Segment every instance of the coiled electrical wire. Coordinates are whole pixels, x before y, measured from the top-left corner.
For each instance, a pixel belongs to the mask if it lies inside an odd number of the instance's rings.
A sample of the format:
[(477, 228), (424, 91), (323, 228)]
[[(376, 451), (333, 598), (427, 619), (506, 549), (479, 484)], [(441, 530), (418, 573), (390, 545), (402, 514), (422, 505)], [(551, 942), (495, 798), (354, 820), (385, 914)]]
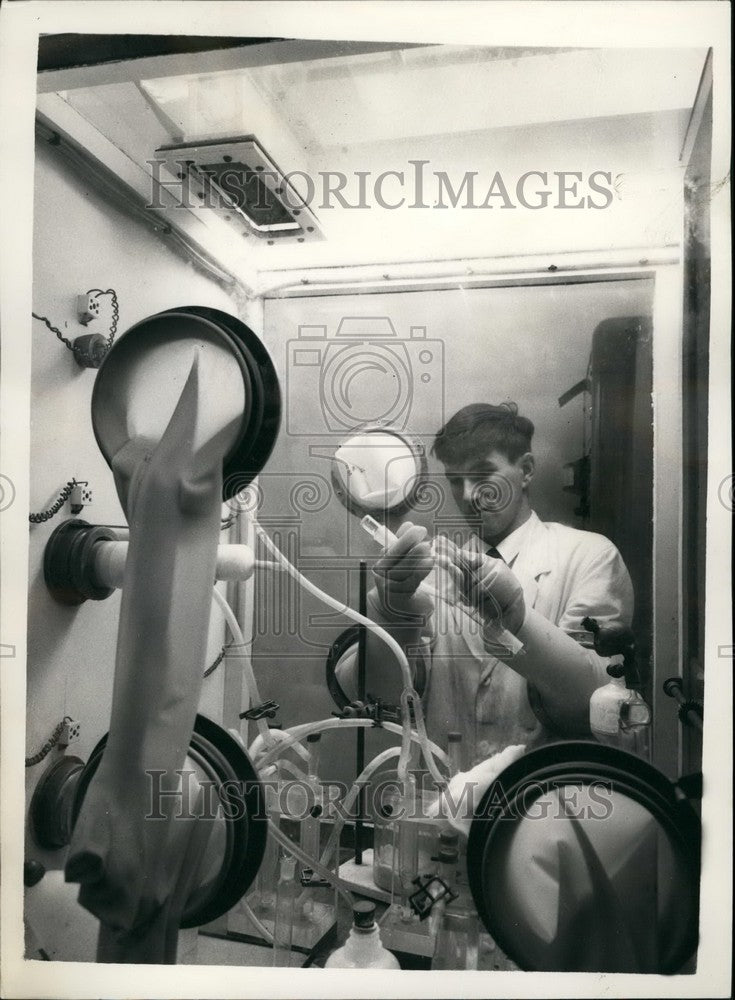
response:
[(116, 334), (119, 318), (119, 306), (116, 291), (112, 288), (105, 290), (95, 288), (87, 291), (86, 295), (95, 295), (95, 299), (102, 295), (107, 295), (111, 296), (111, 316), (110, 327), (106, 345), (107, 351), (111, 348)]
[(212, 674), (222, 662), (227, 654), (227, 652), (232, 645), (232, 641), (223, 645), (220, 652), (209, 667), (203, 672), (203, 678), (206, 678)]
[(70, 496), (75, 486), (79, 485), (77, 479), (71, 479), (61, 491), (58, 498), (51, 507), (44, 511), (36, 513), (29, 513), (29, 523), (42, 523), (47, 521), (58, 513)]
[(68, 722), (72, 721), (70, 716), (65, 716), (63, 720), (56, 726), (51, 736), (36, 754), (25, 758), (25, 767), (28, 768), (34, 766), (44, 760), (47, 755), (56, 747), (63, 731)]

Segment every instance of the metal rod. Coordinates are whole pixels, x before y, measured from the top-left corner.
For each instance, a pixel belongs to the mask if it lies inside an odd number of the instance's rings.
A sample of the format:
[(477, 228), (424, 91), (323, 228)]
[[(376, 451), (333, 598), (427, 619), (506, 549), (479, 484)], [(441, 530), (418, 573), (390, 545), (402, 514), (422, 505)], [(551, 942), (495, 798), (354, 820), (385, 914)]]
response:
[(484, 287), (485, 282), (514, 282), (526, 279), (548, 282), (583, 279), (586, 273), (594, 280), (609, 280), (606, 273), (613, 274), (618, 270), (632, 271), (625, 277), (634, 277), (645, 269), (679, 262), (679, 251), (675, 244), (630, 247), (619, 250), (576, 251), (553, 254), (545, 253), (520, 256), (470, 257), (446, 261), (426, 260), (407, 263), (394, 261), (378, 265), (353, 264), (330, 268), (313, 268), (260, 272), (256, 292), (265, 298), (296, 297), (330, 294), (402, 287)]
[[(364, 625), (360, 625), (358, 641), (358, 691), (357, 698), (364, 703), (366, 699), (366, 652), (367, 630)], [(365, 805), (365, 789), (361, 788), (358, 795), (355, 825), (355, 864), (362, 864), (363, 842), (363, 820)], [(358, 610), (361, 615), (367, 615), (367, 561), (361, 560), (359, 566), (359, 603)], [(362, 774), (365, 766), (365, 730), (361, 728), (357, 730), (356, 757), (356, 769), (358, 775)]]

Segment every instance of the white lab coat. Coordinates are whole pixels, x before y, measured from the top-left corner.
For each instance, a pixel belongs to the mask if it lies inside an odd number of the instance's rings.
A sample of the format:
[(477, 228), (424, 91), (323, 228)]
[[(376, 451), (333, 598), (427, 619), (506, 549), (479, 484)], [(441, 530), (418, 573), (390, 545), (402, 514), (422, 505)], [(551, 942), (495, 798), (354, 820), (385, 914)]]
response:
[[(529, 748), (556, 736), (539, 721), (529, 703), (527, 681), (508, 664), (486, 653), (478, 625), (459, 607), (438, 601), (432, 623), (432, 635), (427, 637), (430, 668), (424, 702), (428, 735), (441, 746), (446, 746), (449, 731), (462, 732), (464, 766), (521, 742)], [(582, 631), (582, 620), (588, 615), (602, 622), (619, 622), (629, 626), (633, 615), (633, 589), (627, 569), (616, 547), (604, 536), (551, 522), (542, 522), (534, 512), (525, 523), (497, 547), (523, 586), (526, 604), (566, 632)], [(589, 665), (601, 685), (608, 680), (605, 669), (609, 661), (588, 650)], [(452, 585), (443, 579), (444, 571), (436, 569), (430, 582), (441, 591), (451, 594)]]

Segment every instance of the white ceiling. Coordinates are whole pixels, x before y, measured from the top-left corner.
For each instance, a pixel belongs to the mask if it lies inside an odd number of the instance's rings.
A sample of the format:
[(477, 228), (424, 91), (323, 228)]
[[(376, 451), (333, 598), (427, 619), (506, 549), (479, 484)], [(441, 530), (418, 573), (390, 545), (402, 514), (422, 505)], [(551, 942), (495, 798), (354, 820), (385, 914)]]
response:
[[(253, 134), (282, 172), (303, 171), (317, 183), (311, 205), (326, 239), (319, 244), (269, 246), (250, 238), (256, 269), (264, 270), (386, 260), (419, 260), (519, 252), (561, 239), (574, 224), (573, 245), (643, 245), (670, 241), (677, 205), (672, 182), (706, 54), (703, 49), (519, 49), (433, 45), (347, 53), (344, 44), (334, 43), (334, 54), (309, 57), (308, 43), (293, 41), (261, 46), (268, 56), (259, 64), (197, 73), (195, 57), (188, 71), (137, 79), (131, 62), (130, 81), (70, 89), (61, 96), (137, 164), (145, 164), (159, 145)], [(411, 160), (426, 160), (426, 203), (437, 200), (434, 173), (444, 171), (456, 190), (467, 172), (475, 173), (476, 202), (482, 202), (494, 173), (499, 172), (512, 195), (516, 179), (530, 170), (582, 172), (607, 171), (617, 178), (615, 203), (604, 213), (504, 210), (496, 197), (492, 211), (462, 208), (388, 209), (376, 204), (373, 183), (383, 171), (404, 172), (405, 184), (387, 177), (382, 190), (387, 201), (413, 195)], [(348, 179), (342, 194), (351, 205), (358, 201), (358, 171), (367, 174), (369, 209), (343, 207), (333, 195), (324, 203), (323, 174), (341, 171)], [(306, 197), (310, 194), (301, 178), (293, 181)]]

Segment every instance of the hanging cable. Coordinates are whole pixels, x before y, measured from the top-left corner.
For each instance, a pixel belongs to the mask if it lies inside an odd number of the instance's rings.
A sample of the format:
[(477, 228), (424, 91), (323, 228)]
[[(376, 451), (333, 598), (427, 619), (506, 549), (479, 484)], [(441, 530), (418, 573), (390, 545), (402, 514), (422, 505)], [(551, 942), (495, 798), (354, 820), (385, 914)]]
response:
[(228, 651), (232, 646), (234, 642), (230, 641), (222, 646), (220, 652), (209, 667), (203, 672), (203, 678), (209, 677), (223, 661)]
[(29, 513), (29, 523), (42, 523), (48, 521), (58, 513), (69, 498), (74, 488), (78, 483), (74, 477), (66, 485), (61, 491), (57, 500), (53, 503), (51, 507), (44, 511), (36, 513)]
[(48, 318), (42, 315), (32, 312), (32, 317), (44, 323), (50, 331), (54, 333), (57, 337), (69, 350), (73, 352), (73, 344), (69, 339), (64, 336), (58, 328), (51, 324)]
[(63, 720), (57, 725), (49, 738), (37, 753), (29, 757), (25, 757), (25, 767), (28, 768), (34, 766), (44, 760), (52, 750), (56, 747), (67, 724), (72, 721), (71, 716), (65, 716)]
[(111, 296), (111, 316), (108, 335), (106, 343), (106, 349), (108, 352), (114, 341), (116, 335), (119, 318), (119, 305), (116, 290), (112, 288), (104, 290), (95, 288), (89, 290), (84, 294), (93, 295), (97, 298), (101, 296)]
[[(88, 296), (92, 295), (96, 298), (107, 296), (111, 296), (111, 315), (108, 333), (106, 337), (104, 355), (110, 350), (116, 336), (119, 319), (119, 303), (115, 288), (104, 289), (93, 288), (84, 293)], [(49, 330), (78, 358), (80, 352), (74, 342), (64, 335), (59, 328), (53, 325), (47, 317), (32, 311), (32, 317), (44, 323)]]

